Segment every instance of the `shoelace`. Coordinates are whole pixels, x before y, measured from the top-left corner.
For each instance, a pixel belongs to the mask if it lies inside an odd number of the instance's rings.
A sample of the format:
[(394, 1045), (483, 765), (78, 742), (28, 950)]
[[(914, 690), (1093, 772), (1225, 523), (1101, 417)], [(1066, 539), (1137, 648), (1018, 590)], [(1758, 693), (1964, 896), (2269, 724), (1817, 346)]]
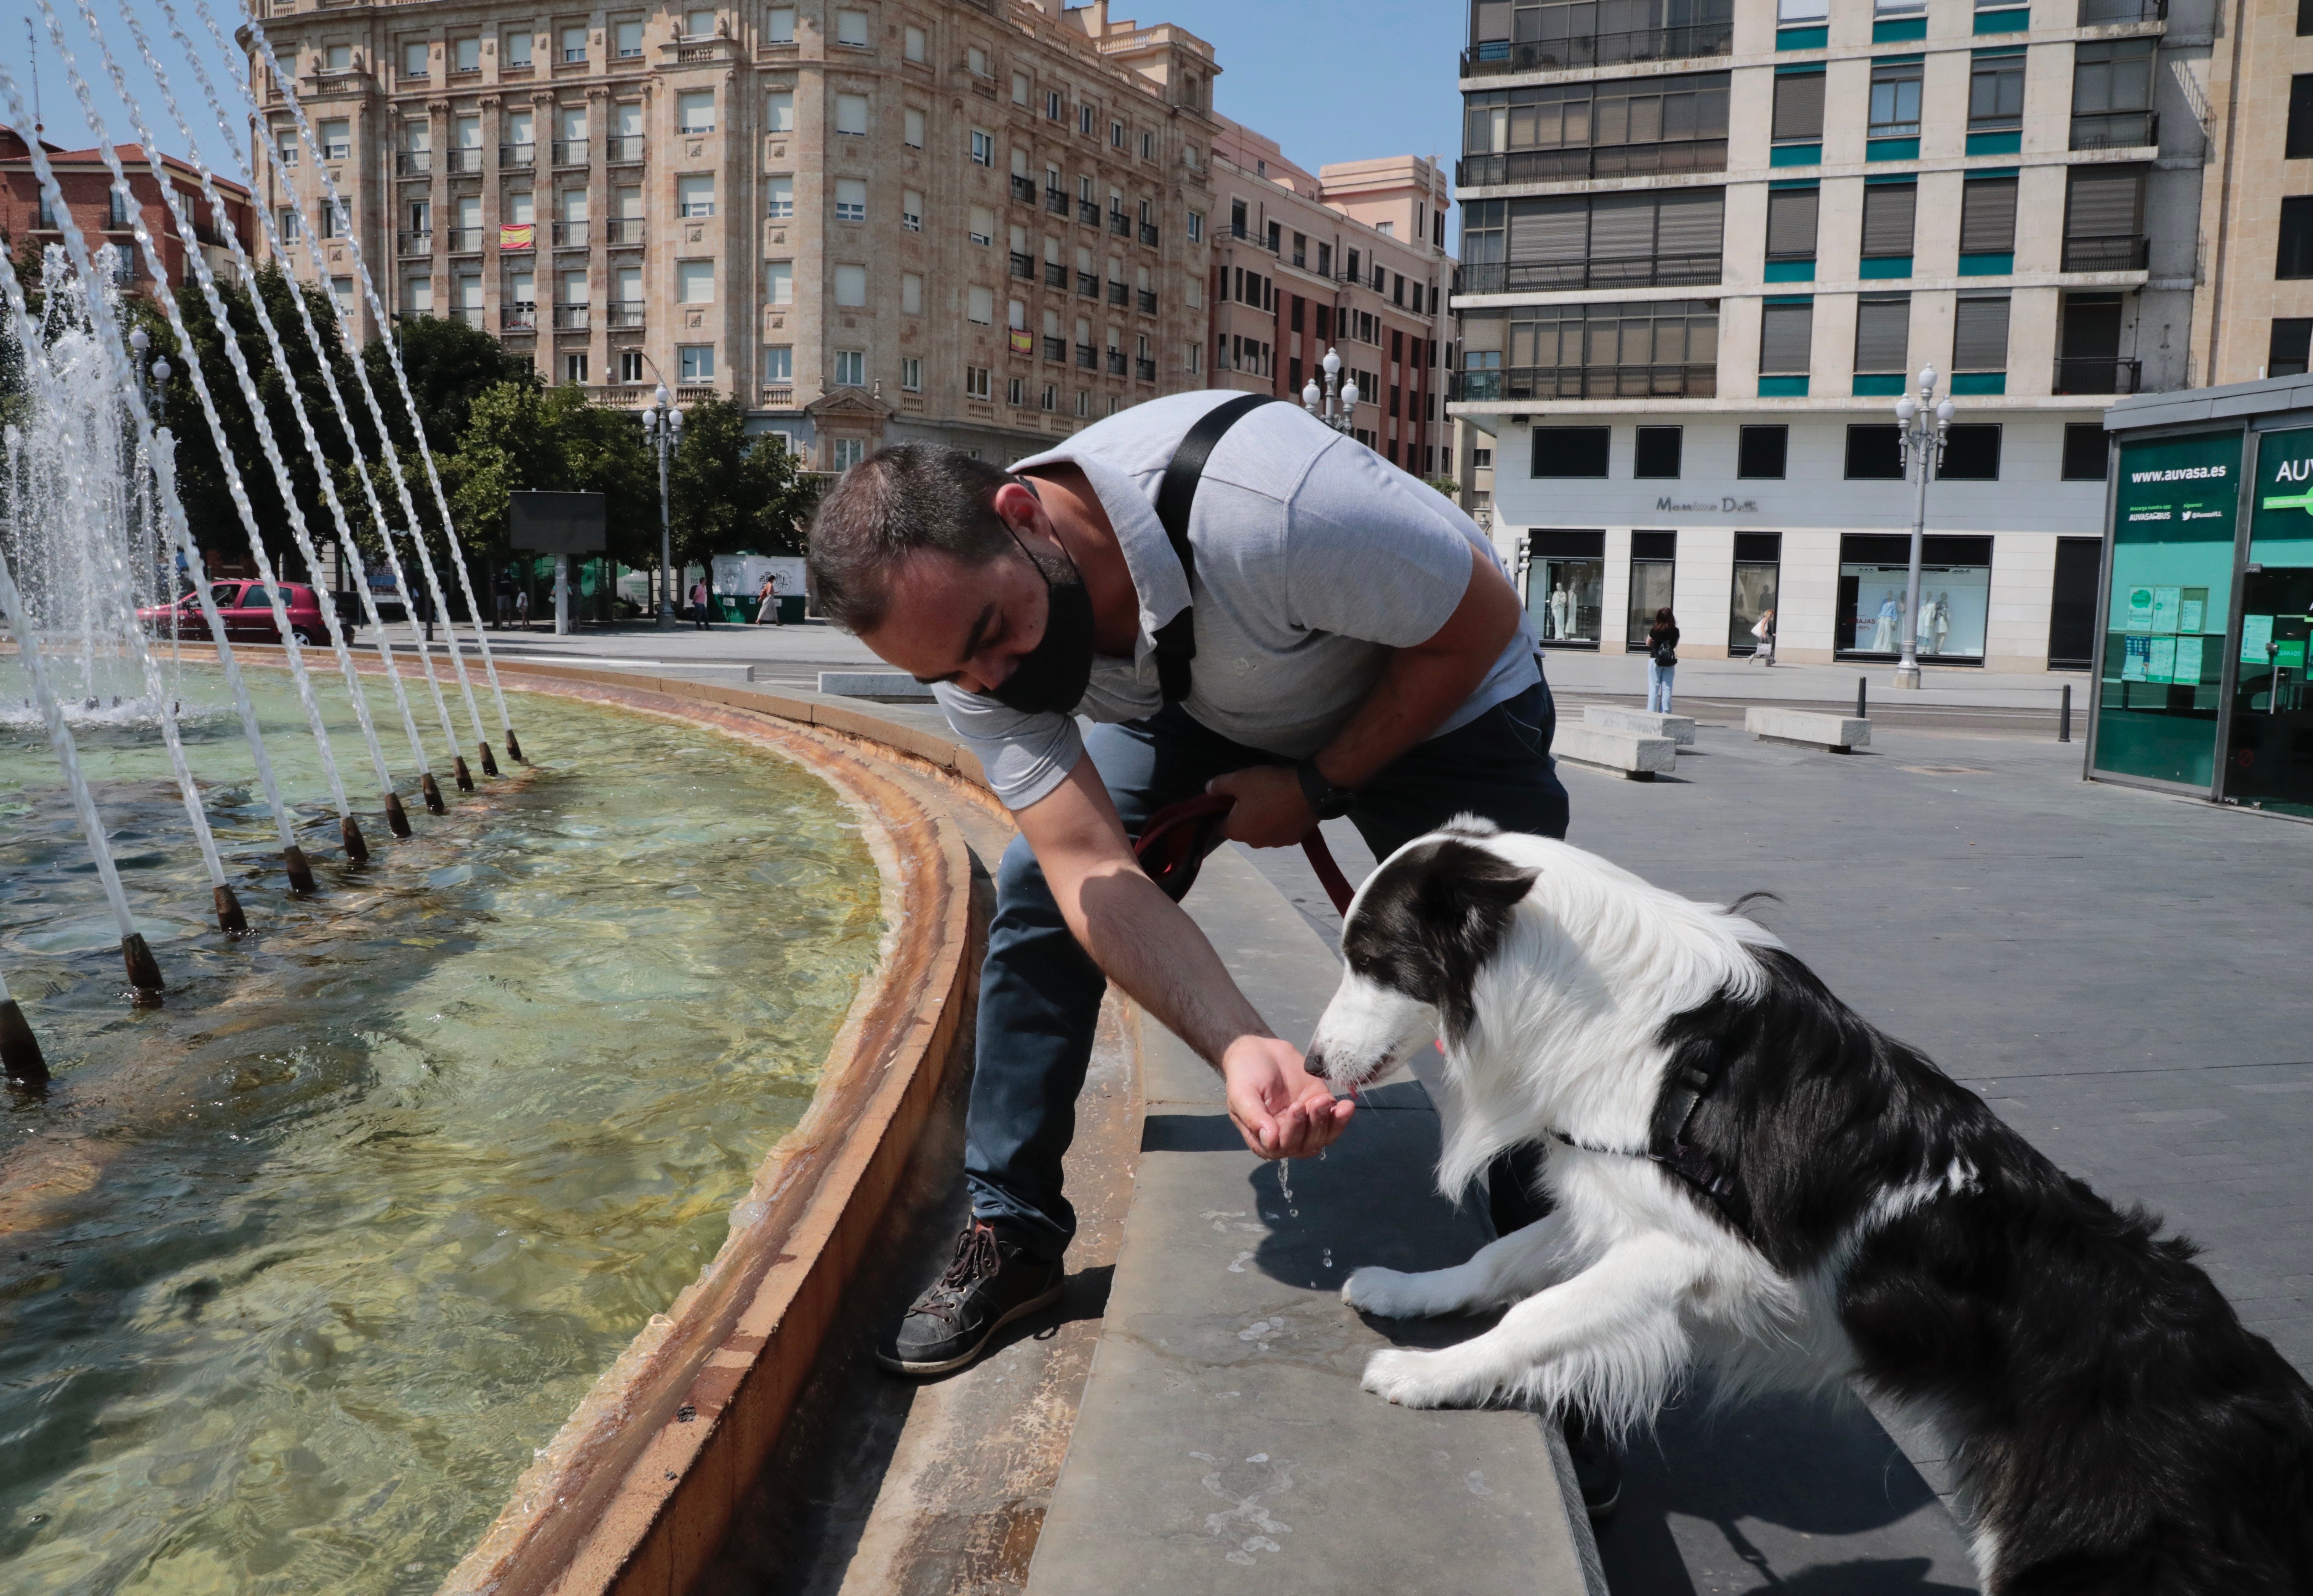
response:
[(915, 1304), (915, 1312), (931, 1315), (952, 1326), (959, 1322), (963, 1304), (974, 1286), (1000, 1271), (1003, 1263), (993, 1226), (975, 1222), (960, 1237), (955, 1255), (938, 1283)]

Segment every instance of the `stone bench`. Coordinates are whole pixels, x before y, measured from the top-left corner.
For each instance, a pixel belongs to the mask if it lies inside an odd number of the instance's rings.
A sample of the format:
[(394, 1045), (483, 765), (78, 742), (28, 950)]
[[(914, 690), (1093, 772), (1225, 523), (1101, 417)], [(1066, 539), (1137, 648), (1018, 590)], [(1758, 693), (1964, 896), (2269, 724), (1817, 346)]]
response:
[(1679, 747), (1693, 747), (1696, 738), (1696, 722), (1691, 717), (1602, 704), (1585, 705), (1582, 716), (1585, 723), (1652, 737), (1667, 738)]
[(887, 701), (929, 701), (934, 696), (931, 688), (903, 672), (863, 671), (822, 671), (818, 676), (818, 692), (823, 695), (853, 697)]
[(1649, 736), (1585, 722), (1561, 723), (1557, 728), (1551, 750), (1554, 757), (1623, 775), (1631, 780), (1652, 781), (1658, 773), (1673, 771), (1677, 747), (1669, 737)]
[(1772, 706), (1750, 706), (1746, 713), (1746, 730), (1762, 740), (1823, 750), (1836, 753), (1849, 753), (1870, 744), (1871, 722), (1867, 718)]

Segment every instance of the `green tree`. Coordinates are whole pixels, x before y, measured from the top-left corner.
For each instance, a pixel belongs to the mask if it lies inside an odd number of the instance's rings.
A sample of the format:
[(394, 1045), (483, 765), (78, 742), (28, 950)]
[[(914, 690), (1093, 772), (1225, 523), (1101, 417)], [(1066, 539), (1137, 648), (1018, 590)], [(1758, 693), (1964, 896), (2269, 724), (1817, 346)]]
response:
[(471, 399), (465, 430), (439, 463), (462, 542), (476, 560), (499, 564), (506, 556), (510, 494), (515, 490), (588, 491), (604, 494), (610, 555), (629, 565), (646, 565), (657, 550), (657, 499), (655, 467), (634, 414), (591, 404), (576, 387), (545, 388), (517, 379), (485, 390)]
[(714, 556), (740, 553), (798, 554), (804, 550), (803, 528), (816, 501), (816, 487), (774, 436), (746, 434), (744, 408), (718, 396), (687, 407), (677, 454), (670, 471), (672, 538), (676, 566), (708, 566)]
[[(542, 386), (527, 357), (515, 355), (490, 335), (459, 320), (415, 317), (398, 321), (395, 339), (427, 444), (436, 454), (454, 450), (467, 432), (473, 404), (483, 393), (509, 383), (536, 391)], [(374, 339), (364, 351), (364, 361), (399, 448), (413, 449), (414, 440), (392, 368), (392, 352), (383, 339)]]

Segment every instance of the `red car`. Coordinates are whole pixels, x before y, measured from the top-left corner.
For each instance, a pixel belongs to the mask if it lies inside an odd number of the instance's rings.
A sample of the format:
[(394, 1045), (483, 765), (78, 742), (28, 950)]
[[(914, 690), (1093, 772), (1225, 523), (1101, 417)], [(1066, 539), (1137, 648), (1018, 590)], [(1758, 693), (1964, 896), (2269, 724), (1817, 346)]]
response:
[[(226, 580), (211, 583), (211, 593), (229, 641), (277, 643), (282, 640), (264, 583), (253, 581)], [(293, 634), (302, 645), (324, 644), (329, 634), (321, 606), (336, 596), (322, 594), (306, 584), (278, 583)], [(150, 630), (161, 636), (173, 635), (190, 640), (207, 640), (209, 631), (197, 599), (189, 592), (174, 606), (140, 609), (139, 620)]]

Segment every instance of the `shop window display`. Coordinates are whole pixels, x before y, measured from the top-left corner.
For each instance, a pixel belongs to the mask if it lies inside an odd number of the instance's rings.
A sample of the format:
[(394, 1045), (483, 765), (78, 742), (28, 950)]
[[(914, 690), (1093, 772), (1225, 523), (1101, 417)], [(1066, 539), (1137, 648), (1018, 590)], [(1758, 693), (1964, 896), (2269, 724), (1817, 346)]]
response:
[(1630, 649), (1643, 651), (1649, 631), (1658, 609), (1674, 607), (1676, 531), (1634, 531), (1631, 535), (1631, 565), (1625, 644)]
[[(1917, 653), (1922, 662), (1980, 662), (1984, 650), (1992, 559), (1991, 538), (1929, 536), (1923, 539)], [(1851, 535), (1842, 537), (1837, 650), (1841, 657), (1899, 657), (1902, 648), (1909, 566), (1909, 539), (1902, 536)]]
[(1728, 636), (1729, 655), (1742, 656), (1755, 653), (1763, 645), (1754, 631), (1763, 613), (1778, 607), (1781, 534), (1776, 532), (1737, 532), (1736, 537)]
[(1601, 632), (1605, 566), (1603, 530), (1543, 530), (1529, 533), (1526, 592), (1527, 607), (1535, 618), (1536, 631), (1544, 646), (1597, 648)]

